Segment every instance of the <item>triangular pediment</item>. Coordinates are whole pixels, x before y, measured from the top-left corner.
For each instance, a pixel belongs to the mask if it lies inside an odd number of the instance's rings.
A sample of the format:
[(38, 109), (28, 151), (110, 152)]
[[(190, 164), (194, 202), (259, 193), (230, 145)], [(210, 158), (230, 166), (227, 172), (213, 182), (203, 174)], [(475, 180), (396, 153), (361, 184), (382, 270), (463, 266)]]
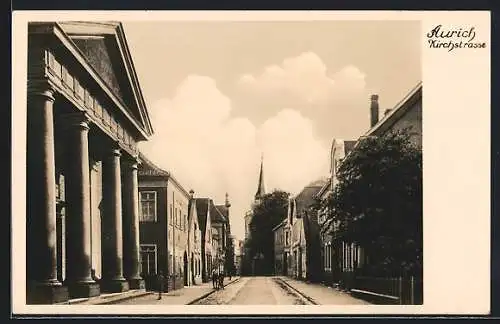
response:
[(133, 117), (146, 133), (151, 135), (153, 131), (138, 82), (137, 77), (132, 61), (121, 23), (116, 22), (62, 22), (58, 24), (73, 42), (89, 64), (97, 73), (114, 95)]

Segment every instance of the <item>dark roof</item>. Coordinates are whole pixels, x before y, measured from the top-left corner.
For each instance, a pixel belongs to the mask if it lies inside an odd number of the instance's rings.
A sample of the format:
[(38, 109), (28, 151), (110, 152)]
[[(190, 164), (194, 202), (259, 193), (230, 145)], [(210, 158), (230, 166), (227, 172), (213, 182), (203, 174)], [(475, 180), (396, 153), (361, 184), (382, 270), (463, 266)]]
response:
[(199, 226), (204, 236), (205, 231), (207, 218), (208, 204), (209, 199), (207, 198), (195, 198), (197, 213)]
[(138, 175), (141, 176), (155, 176), (170, 177), (170, 173), (167, 171), (161, 168), (156, 165), (143, 154), (144, 153), (139, 152), (139, 159), (141, 162), (138, 169)]
[(224, 217), (227, 221), (229, 218), (229, 209), (224, 205), (217, 205), (215, 206)]
[(422, 98), (422, 81), (419, 81), (416, 86), (415, 86), (406, 94), (404, 98), (399, 101), (389, 112), (372, 127), (366, 132), (364, 136), (367, 136), (380, 134), (388, 130), (408, 109), (412, 108), (414, 103)]
[(215, 206), (211, 200), (210, 215), (212, 224), (213, 223), (225, 223), (226, 221), (226, 219), (223, 214), (216, 205)]
[(345, 140), (344, 143), (344, 150), (346, 156), (354, 147), (357, 141), (353, 140)]
[(189, 198), (190, 194), (177, 180), (170, 172), (163, 169), (156, 165), (143, 154), (144, 153), (139, 152), (139, 159), (141, 163), (138, 169), (138, 176), (159, 176), (168, 178), (172, 182)]
[(295, 199), (297, 211), (297, 216), (303, 211), (307, 209), (315, 203), (315, 196), (321, 189), (325, 183), (325, 180), (321, 179), (312, 183), (304, 188), (294, 199)]

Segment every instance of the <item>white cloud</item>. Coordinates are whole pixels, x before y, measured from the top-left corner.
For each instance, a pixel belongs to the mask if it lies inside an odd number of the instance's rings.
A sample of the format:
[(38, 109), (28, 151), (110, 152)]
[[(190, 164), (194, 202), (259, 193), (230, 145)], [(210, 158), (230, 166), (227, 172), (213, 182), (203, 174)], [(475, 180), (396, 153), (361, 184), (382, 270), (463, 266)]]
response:
[(241, 87), (253, 93), (266, 95), (279, 93), (290, 95), (307, 103), (312, 104), (325, 104), (334, 97), (340, 95), (344, 95), (344, 91), (364, 89), (365, 84), (364, 75), (360, 70), (353, 66), (346, 66), (335, 74), (329, 75), (325, 64), (318, 55), (312, 52), (306, 52), (297, 56), (284, 59), (280, 65), (272, 65), (265, 67), (260, 75), (245, 74), (239, 78), (239, 83)]
[(155, 134), (149, 141), (141, 144), (141, 150), (161, 167), (171, 171), (187, 190), (193, 189), (198, 197), (210, 197), (223, 204), (225, 192), (228, 192), (232, 204), (231, 213), (231, 223), (233, 231), (238, 237), (243, 238), (244, 232), (244, 213), (249, 208), (257, 187), (260, 153), (264, 152), (265, 176), (269, 189), (278, 188), (293, 192), (300, 190), (303, 186), (327, 172), (328, 146), (321, 143), (314, 137), (312, 122), (294, 110), (284, 109), (258, 127), (245, 118), (231, 118), (231, 101), (218, 90), (215, 81), (205, 76), (190, 75), (180, 84), (172, 98), (166, 98), (149, 107)]

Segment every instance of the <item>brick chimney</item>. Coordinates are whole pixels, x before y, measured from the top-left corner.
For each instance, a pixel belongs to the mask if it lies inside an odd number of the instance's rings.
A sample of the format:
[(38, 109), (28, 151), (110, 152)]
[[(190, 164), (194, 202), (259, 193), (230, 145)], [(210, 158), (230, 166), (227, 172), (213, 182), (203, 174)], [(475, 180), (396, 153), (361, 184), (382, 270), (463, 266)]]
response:
[(371, 95), (370, 114), (371, 119), (370, 117), (371, 122), (370, 127), (373, 127), (379, 120), (379, 105), (378, 100), (379, 96), (375, 94), (373, 95)]

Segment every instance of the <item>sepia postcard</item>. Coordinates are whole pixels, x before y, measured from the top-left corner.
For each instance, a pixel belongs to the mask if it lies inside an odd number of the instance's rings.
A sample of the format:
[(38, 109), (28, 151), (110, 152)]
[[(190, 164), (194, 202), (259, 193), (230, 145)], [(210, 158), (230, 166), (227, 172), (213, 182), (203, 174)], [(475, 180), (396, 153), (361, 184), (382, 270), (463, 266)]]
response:
[(12, 314), (22, 315), (271, 315), (387, 315), (436, 314), (479, 315), (490, 313), (490, 15), (489, 11), (47, 11), (13, 11), (12, 204)]

